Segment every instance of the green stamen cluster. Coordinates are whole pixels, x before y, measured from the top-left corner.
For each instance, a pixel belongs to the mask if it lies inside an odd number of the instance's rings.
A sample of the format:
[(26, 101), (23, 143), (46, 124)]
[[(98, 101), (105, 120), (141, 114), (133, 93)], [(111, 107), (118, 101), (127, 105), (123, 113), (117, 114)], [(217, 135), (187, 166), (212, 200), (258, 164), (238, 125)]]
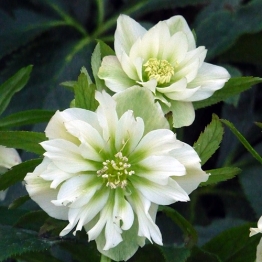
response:
[(135, 172), (132, 170), (130, 170), (131, 164), (128, 163), (128, 158), (122, 155), (121, 151), (116, 154), (115, 155), (115, 159), (113, 160), (107, 160), (103, 163), (103, 167), (101, 170), (97, 171), (97, 175), (107, 180), (106, 186), (110, 186), (111, 188), (112, 189), (116, 189), (118, 187), (125, 188), (127, 184), (127, 177), (133, 175)]
[(158, 83), (158, 84), (162, 84), (169, 83), (171, 79), (171, 78), (174, 74), (174, 69), (170, 63), (168, 61), (164, 60), (159, 60), (155, 58), (150, 58), (143, 66), (145, 67), (145, 71), (150, 79), (156, 79)]

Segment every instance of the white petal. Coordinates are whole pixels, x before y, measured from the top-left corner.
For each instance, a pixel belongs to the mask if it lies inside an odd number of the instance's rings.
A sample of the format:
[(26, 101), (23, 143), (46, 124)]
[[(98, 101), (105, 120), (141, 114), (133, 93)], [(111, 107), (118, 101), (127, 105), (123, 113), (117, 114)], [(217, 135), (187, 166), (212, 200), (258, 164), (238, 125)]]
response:
[(51, 183), (50, 188), (51, 188), (55, 189), (59, 184), (68, 179), (72, 177), (77, 174), (65, 172), (58, 168), (51, 162), (41, 174), (40, 176), (45, 180), (50, 181), (51, 181)]
[(145, 198), (141, 194), (137, 192), (133, 192), (131, 196), (128, 199), (136, 213), (138, 220), (139, 226), (138, 235), (144, 237), (145, 237), (150, 241), (152, 242), (152, 240), (156, 243), (160, 245), (162, 245), (162, 238), (161, 233), (159, 229), (156, 224), (155, 224), (153, 219), (156, 219), (150, 216), (149, 210), (151, 205), (150, 201), (149, 201)]
[(181, 31), (185, 33), (187, 37), (189, 46), (189, 50), (195, 49), (196, 45), (195, 46), (195, 41), (194, 36), (188, 25), (186, 21), (182, 16), (178, 15), (176, 16), (174, 16), (165, 21), (167, 24), (169, 28), (170, 34), (173, 35), (177, 32)]
[(187, 88), (187, 82), (186, 78), (183, 78), (178, 81), (174, 83), (167, 87), (163, 87), (157, 88), (157, 91), (164, 94), (166, 97), (172, 100), (176, 100), (181, 101), (187, 100), (188, 98), (193, 96), (197, 91), (199, 88), (200, 87), (193, 88), (191, 89)]
[(193, 105), (191, 102), (174, 101), (172, 100), (171, 102), (170, 111), (172, 111), (173, 119), (173, 125), (175, 128), (179, 128), (184, 126), (188, 126), (192, 124), (195, 118), (195, 113)]
[(168, 61), (171, 65), (175, 66), (181, 62), (185, 57), (186, 54), (188, 50), (188, 43), (187, 38), (184, 32), (177, 32), (172, 36), (166, 44), (164, 51), (163, 49), (162, 59), (164, 59)]
[(80, 148), (81, 154), (84, 158), (96, 161), (102, 161), (101, 152), (102, 151), (108, 151), (107, 145), (97, 130), (87, 123), (79, 120), (74, 120), (69, 122), (65, 123), (66, 128), (68, 132), (77, 137), (78, 137), (81, 142)]
[(124, 52), (122, 52), (121, 57), (119, 59), (120, 62), (123, 70), (128, 77), (135, 81), (139, 79), (136, 68), (133, 62), (128, 55)]
[[(51, 201), (56, 205), (63, 206), (61, 205), (72, 207), (75, 201), (80, 200), (81, 203), (80, 206), (87, 204), (92, 196), (94, 195), (98, 187), (97, 177), (94, 175), (81, 175), (70, 178), (65, 182), (64, 182), (60, 188), (57, 196), (57, 200)], [(83, 203), (83, 197), (85, 201)]]
[(178, 65), (178, 69), (181, 68), (188, 66), (190, 64), (195, 63), (193, 62), (198, 61), (199, 63), (199, 67), (202, 66), (204, 60), (206, 56), (207, 51), (204, 46), (199, 46), (199, 47), (188, 52), (187, 53), (185, 57), (182, 62)]
[(54, 204), (50, 202), (58, 197), (57, 196), (58, 190), (52, 189), (50, 187), (50, 182), (45, 180), (40, 177), (41, 173), (45, 171), (50, 162), (48, 159), (44, 158), (43, 162), (39, 165), (37, 166), (33, 172), (34, 173), (28, 173), (25, 178), (25, 182), (26, 182), (25, 186), (31, 198), (48, 214), (52, 217), (59, 219), (67, 220), (68, 207), (58, 207), (54, 205)]
[(130, 50), (130, 49), (134, 43), (137, 39), (145, 34), (146, 30), (138, 23), (134, 20), (128, 16), (124, 15), (120, 15), (118, 19), (117, 20), (117, 26), (115, 34), (115, 39), (114, 46), (117, 57), (121, 55), (122, 51), (125, 51), (128, 55)]
[(107, 56), (103, 58), (101, 66), (98, 72), (98, 77), (106, 81), (105, 82), (106, 86), (110, 89), (115, 92), (120, 92), (136, 84), (135, 83), (135, 82), (127, 76), (122, 67), (122, 66), (116, 56)]
[(182, 177), (173, 177), (173, 178), (179, 185), (182, 188), (189, 194), (198, 187), (201, 182), (205, 182), (208, 180), (209, 174), (208, 174), (202, 170), (200, 164), (194, 168), (191, 167), (187, 168), (186, 166), (186, 175)]
[(262, 238), (261, 238), (259, 243), (257, 247), (256, 254), (256, 261), (254, 262), (261, 262), (262, 260)]
[(177, 81), (182, 78), (186, 78), (187, 80), (187, 82), (191, 82), (196, 76), (197, 75), (200, 63), (199, 59), (197, 59), (191, 63), (189, 63), (182, 67), (183, 66), (179, 66), (175, 72), (174, 76), (172, 77), (171, 81)]
[[(115, 202), (113, 212), (113, 217), (114, 217), (116, 221), (114, 223), (119, 225), (123, 230), (127, 230), (130, 229), (134, 221), (134, 214), (131, 206), (128, 201), (127, 202), (124, 196), (124, 193), (122, 189), (116, 189), (115, 196)], [(120, 221), (121, 219), (121, 223)]]
[(21, 163), (21, 159), (18, 153), (15, 149), (11, 148), (8, 148), (0, 145), (0, 167), (6, 168), (9, 169), (13, 166), (17, 165), (17, 164)]
[(1, 190), (0, 193), (0, 201), (3, 201), (5, 199), (8, 189), (4, 190)]
[(165, 48), (165, 43), (170, 40), (170, 35), (168, 29), (168, 28), (165, 23), (161, 22), (159, 22), (159, 23), (150, 29), (144, 34), (142, 38), (137, 40), (131, 48), (130, 53), (130, 57), (134, 59), (134, 58), (139, 57), (143, 58), (144, 62), (151, 58), (157, 58), (161, 59)]
[(224, 85), (226, 81), (230, 78), (230, 76), (228, 72), (225, 68), (207, 63), (203, 63), (201, 67), (199, 69), (198, 73), (196, 77), (188, 86), (190, 88), (197, 86), (201, 86), (194, 96), (190, 98), (190, 101), (197, 101), (205, 99), (211, 96), (216, 90), (221, 89)]
[(97, 101), (98, 101), (100, 105), (97, 109), (97, 114), (99, 123), (103, 130), (103, 139), (109, 143), (110, 145), (114, 145), (114, 140), (116, 128), (118, 120), (118, 118), (116, 110), (116, 103), (114, 99), (108, 94), (104, 91), (101, 92), (103, 93), (97, 92), (96, 91), (95, 97)]
[(94, 219), (97, 214), (103, 209), (106, 204), (108, 200), (109, 192), (109, 190), (107, 190), (101, 189), (101, 190), (96, 192), (90, 200), (88, 204), (82, 209), (81, 215), (77, 226), (75, 232), (82, 229), (83, 226), (87, 224), (93, 219)]
[(181, 176), (185, 175), (186, 171), (184, 165), (183, 165), (177, 160), (173, 157), (169, 156), (150, 156), (145, 159), (139, 162), (138, 166), (135, 173), (136, 176), (140, 176), (146, 178), (146, 179), (158, 184), (162, 185), (166, 185), (168, 182), (168, 178), (171, 176)]
[(52, 139), (54, 140), (45, 141), (41, 143), (40, 143), (46, 151), (43, 156), (45, 156), (52, 160), (53, 163), (60, 169), (66, 172), (73, 173), (79, 172), (82, 171), (94, 171), (97, 169), (96, 168), (92, 162), (88, 161), (81, 156), (80, 150), (77, 146), (70, 142), (62, 139)]
[(134, 149), (142, 138), (144, 131), (144, 123), (142, 119), (143, 118), (137, 117), (135, 120), (133, 113), (133, 111), (129, 110), (122, 115), (117, 124), (116, 135), (115, 147), (117, 151), (122, 151), (125, 156), (129, 155)]
[(191, 166), (193, 167), (200, 166), (199, 164), (201, 161), (198, 155), (194, 149), (189, 145), (185, 143), (178, 140), (177, 139), (177, 143), (180, 146), (170, 152), (177, 160), (185, 166)]
[(154, 130), (146, 134), (142, 139), (132, 154), (129, 158), (130, 162), (135, 162), (140, 161), (150, 155), (160, 155), (170, 151), (171, 150), (177, 148), (176, 142), (176, 138), (175, 134), (171, 131), (167, 129), (157, 129), (159, 130)]
[(250, 228), (250, 232), (249, 237), (250, 237), (259, 233), (261, 233), (261, 231), (257, 228)]
[(262, 215), (258, 221), (258, 227), (261, 231), (262, 234)]
[(108, 219), (108, 220), (105, 227), (105, 233), (106, 243), (103, 249), (104, 250), (108, 250), (117, 246), (123, 240), (121, 235), (122, 231), (111, 221), (113, 220)]
[(148, 180), (141, 177), (133, 176), (129, 178), (131, 179), (130, 180), (136, 189), (138, 189), (141, 193), (146, 198), (152, 202), (159, 205), (169, 205), (177, 201), (183, 201), (181, 202), (189, 201), (189, 198), (186, 192), (181, 188), (179, 184), (172, 179), (168, 177), (168, 184), (166, 185), (160, 185), (156, 183), (151, 182)]
[(76, 108), (71, 108), (65, 110), (61, 112), (57, 111), (53, 117), (52, 117), (47, 126), (45, 132), (47, 137), (51, 139), (57, 138), (61, 138), (74, 142), (78, 141), (75, 137), (71, 136), (66, 130), (64, 126), (64, 123), (68, 121), (74, 120), (76, 119), (84, 121), (90, 124), (99, 131), (99, 127), (100, 129), (97, 119), (96, 114), (93, 112), (82, 109)]
[(107, 203), (102, 210), (101, 210), (99, 219), (98, 221), (87, 233), (89, 237), (89, 241), (96, 239), (101, 232), (105, 226), (107, 222), (109, 222), (113, 223), (112, 217), (113, 213), (114, 198), (113, 193), (115, 192), (111, 191), (110, 192), (110, 196), (109, 194)]
[(262, 233), (262, 217), (261, 215), (260, 220), (259, 218), (257, 225), (259, 226), (256, 228), (250, 228), (250, 236), (249, 234), (250, 237), (258, 233)]

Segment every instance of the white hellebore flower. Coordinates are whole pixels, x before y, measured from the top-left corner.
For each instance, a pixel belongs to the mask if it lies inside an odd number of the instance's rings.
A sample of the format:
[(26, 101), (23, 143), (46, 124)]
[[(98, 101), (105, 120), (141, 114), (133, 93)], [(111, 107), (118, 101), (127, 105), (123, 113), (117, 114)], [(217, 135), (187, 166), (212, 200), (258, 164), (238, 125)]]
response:
[(222, 67), (203, 62), (206, 56), (207, 51), (203, 45), (197, 48), (194, 36), (183, 16), (174, 16), (167, 20), (161, 21), (148, 31), (133, 19), (125, 15), (120, 15), (117, 21), (117, 25), (114, 45), (116, 56), (107, 56), (103, 58), (101, 66), (97, 75), (105, 81), (106, 86), (114, 92), (121, 92), (132, 86), (137, 85), (150, 89), (155, 96), (161, 103), (164, 113), (173, 112), (173, 117), (174, 127), (189, 126), (194, 120), (195, 114), (192, 102), (202, 100), (208, 98), (217, 90), (222, 88), (230, 76), (226, 69)]
[[(15, 149), (11, 148), (7, 148), (1, 145), (0, 146), (0, 175), (4, 173), (9, 169), (14, 166), (20, 163), (21, 163), (21, 159), (18, 153)], [(0, 201), (3, 201), (5, 198), (8, 189), (0, 191)]]
[[(262, 233), (262, 215), (258, 221), (257, 226), (259, 227), (255, 228), (250, 228), (250, 235), (249, 235), (250, 237), (256, 234), (261, 233)], [(256, 262), (262, 262), (262, 237), (257, 247), (256, 256)]]
[(69, 224), (61, 231), (60, 236), (64, 236), (75, 228), (74, 233), (84, 227), (90, 240), (96, 240), (99, 251), (115, 260), (126, 260), (135, 253), (139, 245), (143, 246), (146, 238), (160, 245), (163, 243), (160, 231), (155, 222), (158, 205), (168, 205), (178, 201), (189, 201), (188, 194), (198, 187), (199, 183), (207, 180), (208, 176), (201, 168), (199, 157), (192, 147), (177, 140), (175, 134), (167, 129), (159, 129), (144, 133), (144, 120), (139, 117), (135, 118), (131, 109), (118, 117), (115, 100), (105, 92), (96, 92), (96, 98), (100, 105), (95, 112), (77, 108), (67, 109), (61, 112), (57, 111), (49, 123), (45, 131), (48, 140), (40, 144), (45, 150), (43, 161), (32, 173), (28, 173), (25, 178), (27, 190), (32, 199), (40, 205), (49, 215), (58, 219), (69, 220)]

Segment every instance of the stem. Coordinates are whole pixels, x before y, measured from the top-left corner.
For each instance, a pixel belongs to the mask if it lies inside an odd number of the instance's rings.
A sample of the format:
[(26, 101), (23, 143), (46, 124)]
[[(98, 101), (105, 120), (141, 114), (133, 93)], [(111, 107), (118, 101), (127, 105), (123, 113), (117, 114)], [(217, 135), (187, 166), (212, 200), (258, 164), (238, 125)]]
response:
[(98, 15), (97, 16), (97, 28), (99, 28), (103, 22), (104, 20), (104, 7), (103, 2), (105, 1), (101, 0), (96, 0), (97, 8)]
[(60, 17), (64, 19), (65, 23), (69, 26), (71, 26), (73, 27), (80, 32), (83, 36), (87, 36), (87, 33), (84, 27), (79, 23), (72, 17), (59, 8), (59, 6), (53, 3), (49, 2), (50, 6), (55, 10)]
[[(118, 12), (116, 15), (106, 21), (98, 27), (97, 28), (94, 32), (92, 36), (93, 38), (97, 38), (103, 33), (108, 30), (116, 24), (116, 21), (119, 15)], [(144, 2), (140, 2), (129, 8), (125, 10), (122, 10), (121, 13), (128, 15), (129, 15), (143, 7), (143, 6), (147, 4), (147, 1), (142, 1)], [(96, 1), (99, 2), (99, 0)]]
[(111, 259), (107, 257), (102, 254), (101, 253), (101, 257), (100, 262), (111, 262)]

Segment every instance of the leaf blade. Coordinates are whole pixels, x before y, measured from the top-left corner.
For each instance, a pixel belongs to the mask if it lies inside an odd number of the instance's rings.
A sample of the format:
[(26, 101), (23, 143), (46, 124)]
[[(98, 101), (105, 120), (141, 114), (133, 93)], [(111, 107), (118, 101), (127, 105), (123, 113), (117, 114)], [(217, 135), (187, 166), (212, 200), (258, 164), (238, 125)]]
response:
[(0, 86), (0, 115), (5, 110), (14, 94), (22, 89), (27, 83), (29, 79), (32, 69), (32, 65), (29, 65), (29, 66), (22, 68), (16, 73), (2, 84)]
[(204, 165), (208, 159), (212, 156), (219, 147), (220, 144), (222, 140), (223, 134), (224, 132), (223, 127), (219, 120), (219, 119), (215, 114), (214, 116), (213, 114), (211, 123), (205, 128), (204, 132), (201, 133), (197, 141), (194, 143), (193, 148), (195, 149), (199, 156), (201, 160), (201, 165)]
[(21, 149), (40, 155), (44, 154), (44, 149), (41, 147), (39, 143), (47, 139), (46, 138), (44, 134), (44, 133), (37, 132), (21, 131), (0, 131), (0, 145), (1, 145), (12, 148)]
[(2, 175), (0, 177), (0, 190), (2, 190), (6, 189), (12, 185), (23, 180), (27, 173), (33, 171), (35, 167), (41, 163), (42, 159), (32, 159), (34, 160), (29, 160), (21, 163), (21, 164), (14, 166), (10, 170), (6, 172)]

